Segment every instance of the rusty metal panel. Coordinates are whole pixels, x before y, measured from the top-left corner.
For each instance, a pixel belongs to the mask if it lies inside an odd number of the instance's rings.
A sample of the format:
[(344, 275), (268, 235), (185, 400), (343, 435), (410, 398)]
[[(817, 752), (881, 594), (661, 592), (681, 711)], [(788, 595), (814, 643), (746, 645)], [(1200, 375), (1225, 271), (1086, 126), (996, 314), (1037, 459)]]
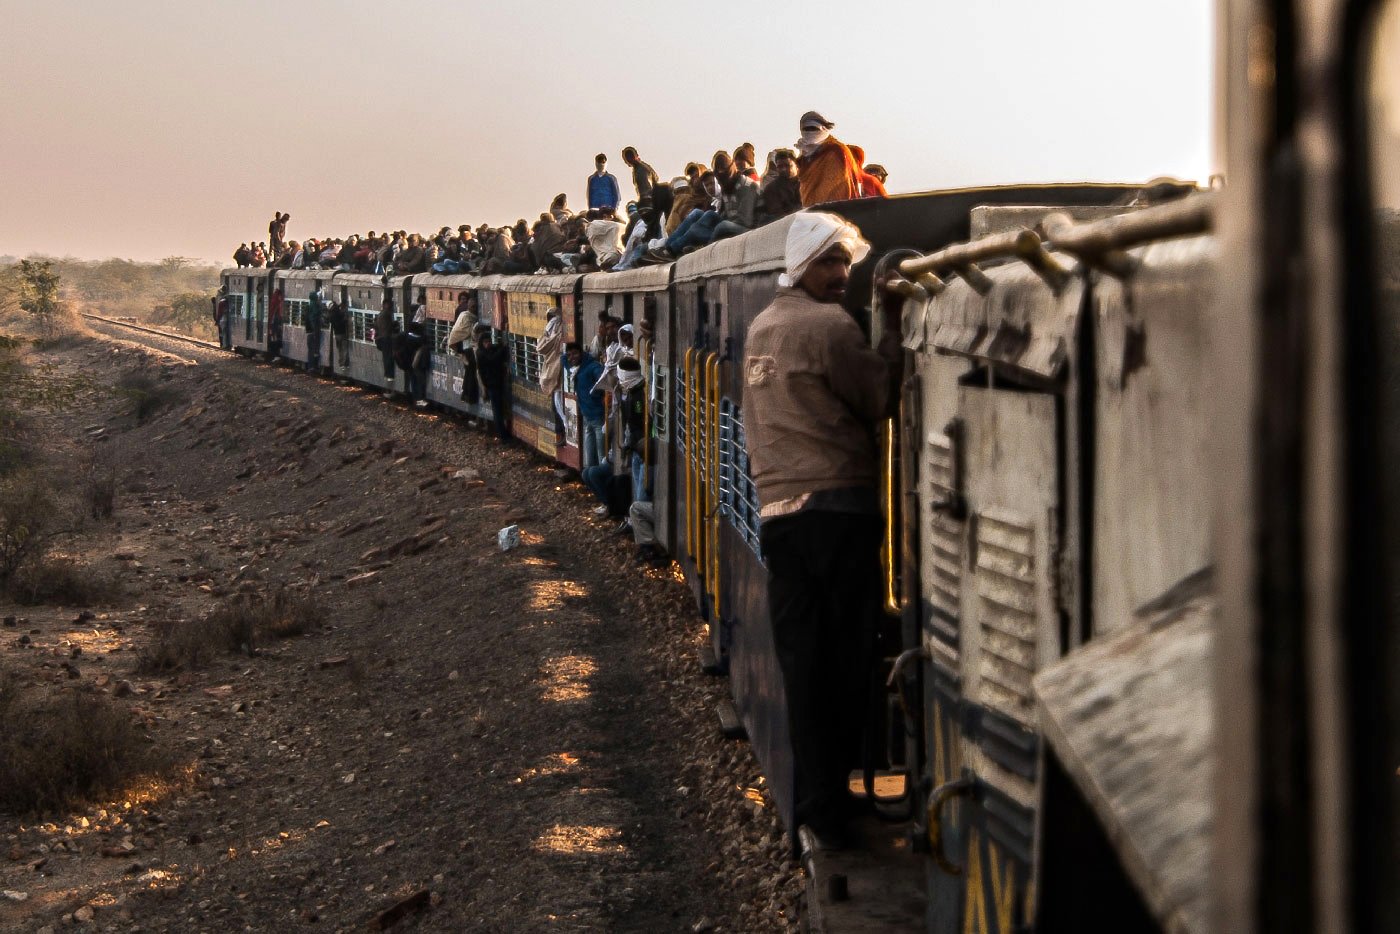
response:
[(1046, 738), (1096, 814), (1152, 912), (1169, 932), (1207, 932), (1212, 830), (1215, 822), (1210, 788), (1213, 777), (1216, 710), (1211, 683), (1216, 608), (1206, 575), (1196, 574), (1179, 583), (1113, 636), (1093, 641), (1036, 675), (1035, 684), (1040, 720)]
[(955, 439), (959, 395), (958, 382), (971, 366), (966, 359), (930, 352), (917, 354), (916, 364), (921, 392), (921, 413), (926, 432), (921, 449), (922, 462), (919, 477), (919, 512), (922, 540), (927, 544), (921, 551), (921, 594), (924, 632), (922, 641), (932, 657), (950, 671), (957, 671), (965, 532), (962, 511), (940, 509), (940, 505), (952, 499), (961, 500), (964, 494), (959, 481), (957, 463), (962, 454)]
[[(983, 270), (992, 287), (983, 295), (958, 278), (930, 302), (924, 317), (935, 348), (989, 362), (1045, 380), (1061, 379), (1066, 367), (1069, 338), (1082, 303), (1084, 284), (1074, 261), (1061, 255), (1055, 259), (1070, 274), (1056, 291), (1041, 276), (1024, 263), (1012, 262)], [(912, 342), (918, 335), (906, 334), (906, 340)]]
[(930, 341), (937, 350), (969, 356), (982, 339), (985, 326), (984, 298), (961, 279), (949, 283), (948, 288), (931, 301), (926, 312), (927, 329), (931, 334)]
[(1207, 330), (1216, 273), (1216, 242), (1208, 237), (1162, 242), (1133, 252), (1138, 266), (1126, 283), (1104, 276), (1093, 285), (1090, 304), (1094, 317), (1096, 382), (1092, 604), (1095, 634), (1110, 632), (1128, 624), (1138, 607), (1210, 560), (1213, 480), (1207, 458), (1211, 424), (1207, 411), (1214, 375), (1208, 361)]
[(1030, 680), (1036, 670), (1059, 655), (1059, 630), (1055, 571), (1058, 539), (1057, 416), (1056, 398), (1046, 394), (965, 386), (960, 388), (960, 408), (965, 430), (968, 510), (969, 584), (962, 590), (962, 669), (967, 697), (1029, 728), (1034, 725)]

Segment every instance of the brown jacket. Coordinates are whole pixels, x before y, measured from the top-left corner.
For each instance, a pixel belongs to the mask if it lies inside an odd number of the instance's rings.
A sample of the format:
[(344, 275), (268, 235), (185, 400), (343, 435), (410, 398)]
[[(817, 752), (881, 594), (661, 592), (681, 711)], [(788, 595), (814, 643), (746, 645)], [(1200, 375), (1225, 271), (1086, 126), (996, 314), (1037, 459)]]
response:
[(870, 346), (854, 319), (839, 304), (818, 302), (799, 289), (779, 289), (774, 301), (755, 320), (745, 341), (743, 413), (750, 465), (762, 506), (821, 490), (877, 485), (878, 463), (874, 430), (877, 422), (888, 415), (899, 353), (899, 333), (887, 333), (878, 351)]

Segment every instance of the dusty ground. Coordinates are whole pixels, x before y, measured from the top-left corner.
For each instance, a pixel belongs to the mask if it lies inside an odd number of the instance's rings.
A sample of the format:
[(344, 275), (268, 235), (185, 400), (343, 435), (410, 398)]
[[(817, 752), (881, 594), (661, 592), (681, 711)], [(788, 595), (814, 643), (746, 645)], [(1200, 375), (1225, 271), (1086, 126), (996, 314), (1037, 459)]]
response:
[[(91, 451), (119, 467), (117, 514), (80, 540), (81, 559), (121, 577), (126, 595), (109, 606), (3, 606), (16, 625), (0, 630), (0, 669), (18, 673), (26, 692), (96, 690), (126, 706), (178, 765), (167, 777), (76, 813), (0, 817), (0, 930), (85, 927), (126, 931), (359, 929), (407, 898), (399, 931), (776, 931), (790, 929), (799, 882), (748, 747), (719, 739), (713, 711), (725, 685), (701, 674), (695, 657), (702, 630), (684, 586), (670, 570), (640, 570), (629, 542), (591, 518), (582, 487), (556, 478), (549, 464), (446, 419), (417, 413), (362, 391), (170, 341), (146, 350), (107, 331), (48, 354), (56, 375), (89, 378), (79, 405), (39, 414), (40, 429), (76, 459)], [(308, 635), (267, 642), (196, 671), (152, 677), (136, 671), (137, 655), (160, 620), (197, 620), (236, 591), (268, 592), (282, 584), (315, 597), (328, 622)], [(140, 426), (108, 388), (124, 371), (153, 371), (180, 398)], [(502, 554), (495, 532), (513, 521), (523, 529), (523, 547)]]

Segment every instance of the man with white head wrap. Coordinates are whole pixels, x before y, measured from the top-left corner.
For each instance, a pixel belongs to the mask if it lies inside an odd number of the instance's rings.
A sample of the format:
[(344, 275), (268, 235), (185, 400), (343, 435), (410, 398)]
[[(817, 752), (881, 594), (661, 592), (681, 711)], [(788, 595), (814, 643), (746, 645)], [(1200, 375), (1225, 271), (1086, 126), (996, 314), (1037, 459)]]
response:
[(879, 551), (883, 525), (879, 501), (876, 427), (890, 413), (899, 371), (899, 327), (886, 328), (879, 350), (870, 347), (855, 319), (841, 305), (852, 264), (867, 256), (870, 247), (854, 226), (832, 214), (805, 212), (794, 215), (787, 235), (785, 266), (774, 301), (756, 318), (746, 338), (743, 413), (750, 465), (761, 507), (761, 542), (769, 577), (770, 619), (785, 689), (796, 771), (797, 823), (807, 827), (819, 846), (840, 847), (855, 803), (846, 790), (846, 777), (857, 760), (872, 668), (873, 635), (881, 602)]
[(860, 197), (860, 166), (848, 146), (831, 134), (834, 124), (815, 111), (808, 111), (799, 120), (800, 138), (793, 146), (799, 154), (799, 178), (802, 206), (808, 206), (852, 199)]

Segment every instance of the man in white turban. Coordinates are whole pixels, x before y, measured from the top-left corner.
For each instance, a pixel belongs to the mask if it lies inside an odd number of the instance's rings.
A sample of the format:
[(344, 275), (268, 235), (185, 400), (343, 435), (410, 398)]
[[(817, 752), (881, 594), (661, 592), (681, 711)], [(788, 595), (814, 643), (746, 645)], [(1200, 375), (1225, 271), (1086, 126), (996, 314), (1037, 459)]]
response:
[(899, 372), (899, 326), (887, 327), (880, 348), (872, 348), (856, 321), (842, 306), (851, 267), (871, 249), (854, 226), (829, 213), (795, 214), (787, 237), (785, 272), (774, 300), (755, 320), (746, 339), (743, 412), (750, 464), (760, 501), (762, 551), (767, 564), (771, 626), (784, 683), (795, 762), (797, 823), (806, 827), (808, 841), (825, 848), (841, 847), (856, 804), (846, 790), (846, 775), (856, 766), (873, 662), (873, 635), (881, 605), (882, 587), (879, 553), (883, 524), (878, 489), (877, 425), (891, 414)]

